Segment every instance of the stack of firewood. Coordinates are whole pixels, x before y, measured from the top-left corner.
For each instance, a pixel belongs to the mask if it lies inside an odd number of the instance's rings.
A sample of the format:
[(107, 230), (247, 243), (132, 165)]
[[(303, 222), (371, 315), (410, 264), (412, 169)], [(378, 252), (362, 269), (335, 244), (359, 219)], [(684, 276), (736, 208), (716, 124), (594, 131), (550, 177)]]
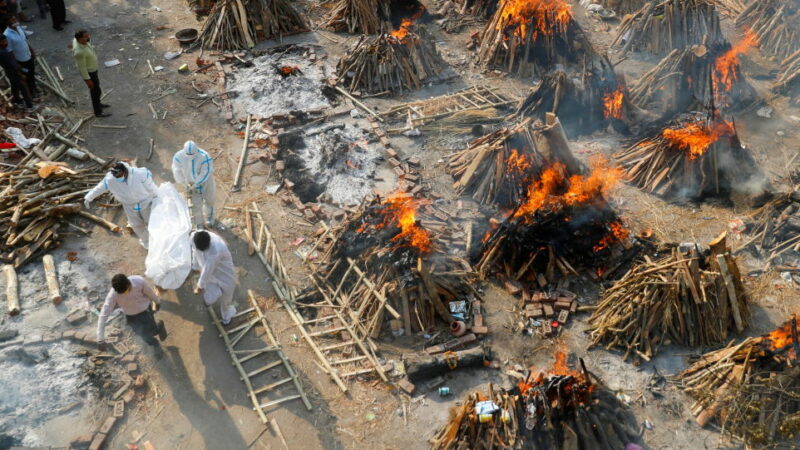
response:
[(633, 13), (641, 9), (648, 0), (601, 0), (600, 4), (605, 8), (614, 11), (619, 15)]
[(630, 408), (620, 402), (612, 392), (587, 371), (581, 360), (581, 372), (569, 370), (562, 361), (547, 372), (532, 372), (510, 392), (502, 390), (496, 391), (490, 384), (488, 395), (478, 392), (472, 394), (456, 408), (450, 420), (431, 440), (431, 449), (440, 450), (455, 448), (467, 448), (480, 450), (497, 448), (598, 449), (621, 449), (632, 443), (642, 442), (636, 419)]
[[(4, 125), (18, 127), (30, 138), (40, 138), (40, 142), (23, 151), (19, 149), (5, 149), (3, 154), (12, 161), (19, 157), (15, 164), (5, 164), (0, 174), (0, 261), (19, 267), (35, 256), (59, 243), (59, 232), (63, 224), (85, 233), (89, 231), (66, 219), (82, 216), (109, 228), (114, 231), (119, 231), (119, 227), (97, 216), (81, 210), (83, 196), (105, 176), (107, 163), (77, 142), (78, 138), (74, 136), (85, 120), (73, 122), (66, 116), (37, 115), (36, 119), (19, 119), (3, 118)], [(70, 163), (63, 161), (67, 156), (74, 160)]]
[(685, 115), (613, 156), (625, 170), (627, 180), (645, 191), (666, 197), (701, 199), (708, 197), (728, 197), (733, 193), (753, 197), (760, 195), (762, 187), (750, 186), (751, 181), (757, 182), (764, 177), (751, 154), (739, 141), (734, 123), (723, 120), (717, 113), (697, 113)]
[(800, 76), (800, 50), (799, 50), (780, 62), (781, 68), (781, 72), (777, 75), (774, 87), (777, 89), (781, 89), (794, 83)]
[(629, 86), (630, 98), (631, 102), (644, 109), (658, 109), (664, 114), (677, 114), (693, 108), (705, 107), (712, 103), (721, 108), (732, 110), (737, 110), (749, 106), (758, 99), (758, 94), (745, 78), (738, 63), (722, 67), (721, 58), (728, 60), (727, 56), (733, 51), (729, 44), (719, 44), (714, 46), (699, 45), (681, 50), (673, 50), (654, 67)]
[(570, 138), (591, 133), (610, 125), (621, 132), (628, 132), (632, 126), (637, 126), (645, 122), (644, 118), (647, 114), (632, 104), (623, 79), (615, 74), (611, 65), (606, 58), (597, 58), (600, 65), (582, 72), (580, 79), (568, 77), (566, 73), (559, 71), (548, 73), (537, 86), (531, 89), (527, 97), (520, 102), (514, 115), (544, 119), (547, 113), (556, 114), (563, 118), (562, 125)]
[(552, 117), (552, 124), (546, 125), (528, 118), (515, 125), (503, 128), (471, 141), (466, 149), (457, 152), (449, 156), (447, 171), (455, 179), (454, 188), (458, 194), (469, 194), (480, 203), (494, 205), (504, 208), (514, 207), (522, 202), (527, 194), (526, 190), (530, 182), (539, 176), (544, 167), (559, 162), (564, 163), (568, 175), (579, 174), (581, 170), (581, 165), (571, 152), (558, 118)]
[(619, 26), (612, 46), (622, 45), (622, 56), (629, 51), (644, 51), (658, 55), (664, 55), (676, 49), (683, 49), (696, 44), (713, 44), (725, 41), (720, 30), (720, 20), (713, 3), (706, 0), (664, 0), (659, 2), (651, 1), (633, 14), (625, 17)]
[(597, 56), (583, 31), (572, 16), (571, 7), (565, 0), (538, 1), (521, 8), (517, 0), (501, 0), (496, 11), (485, 27), (480, 37), (479, 60), (485, 67), (502, 70), (523, 77), (545, 74), (558, 64), (569, 66), (585, 65)]
[(765, 55), (770, 56), (782, 61), (796, 54), (800, 48), (800, 14), (796, 5), (784, 0), (760, 0), (751, 2), (736, 18), (735, 23), (740, 29), (753, 31), (757, 39), (759, 48)]
[(252, 48), (259, 41), (276, 38), (309, 30), (306, 21), (287, 0), (219, 0), (213, 7), (204, 24), (196, 43), (205, 48), (219, 50), (230, 50)]
[(392, 27), (388, 21), (390, 14), (389, 8), (390, 4), (387, 0), (338, 0), (334, 5), (328, 17), (325, 27), (333, 31), (340, 32), (346, 32), (352, 34), (377, 34), (386, 31)]
[(738, 251), (750, 249), (763, 260), (766, 268), (777, 266), (784, 270), (797, 269), (800, 264), (800, 190), (795, 190), (788, 193), (781, 194), (764, 205), (751, 215), (748, 225), (748, 233), (751, 237), (746, 243), (739, 247)]
[(768, 334), (759, 337), (749, 338), (738, 344), (731, 343), (726, 347), (705, 354), (677, 376), (684, 389), (695, 401), (691, 408), (701, 426), (714, 421), (726, 432), (744, 441), (748, 446), (761, 448), (770, 447), (781, 448), (780, 442), (794, 439), (800, 429), (800, 371), (797, 356), (800, 352), (796, 319), (793, 315), (791, 320)]
[(420, 88), (424, 82), (436, 77), (442, 72), (445, 64), (437, 50), (433, 38), (426, 33), (421, 26), (412, 31), (408, 28), (402, 28), (406, 33), (403, 37), (389, 34), (383, 34), (375, 36), (362, 36), (337, 64), (337, 82), (347, 90), (354, 93), (394, 93), (410, 91)]
[(497, 4), (496, 0), (445, 0), (437, 2), (437, 14), (442, 17), (439, 22), (444, 30), (449, 33), (459, 32), (462, 28), (483, 23), (495, 12)]
[(649, 361), (663, 345), (674, 343), (693, 347), (713, 345), (726, 341), (730, 331), (742, 332), (746, 328), (750, 316), (747, 297), (736, 260), (729, 254), (724, 234), (710, 243), (710, 250), (702, 253), (695, 245), (688, 249), (673, 249), (670, 255), (654, 262), (647, 258), (633, 268), (602, 295), (597, 307), (589, 320), (592, 346), (602, 345), (609, 349), (615, 348), (625, 351), (625, 360), (632, 356)]

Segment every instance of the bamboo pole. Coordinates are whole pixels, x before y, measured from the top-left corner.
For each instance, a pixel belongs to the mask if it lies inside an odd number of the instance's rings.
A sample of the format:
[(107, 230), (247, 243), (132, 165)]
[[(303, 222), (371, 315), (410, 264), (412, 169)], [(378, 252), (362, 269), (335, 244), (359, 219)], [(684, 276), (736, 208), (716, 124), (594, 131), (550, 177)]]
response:
[(43, 263), (50, 299), (55, 304), (60, 304), (63, 299), (60, 292), (56, 268), (51, 254), (47, 254), (43, 256)]
[(6, 280), (6, 286), (7, 308), (10, 316), (16, 316), (21, 312), (18, 293), (18, 281), (16, 272), (14, 266), (10, 264), (5, 264), (3, 268)]

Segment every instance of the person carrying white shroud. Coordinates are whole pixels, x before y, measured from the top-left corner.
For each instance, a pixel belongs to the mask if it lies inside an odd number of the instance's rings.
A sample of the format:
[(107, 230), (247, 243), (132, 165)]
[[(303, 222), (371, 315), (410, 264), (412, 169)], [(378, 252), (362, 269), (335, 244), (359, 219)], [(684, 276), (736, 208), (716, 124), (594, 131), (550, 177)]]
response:
[(194, 291), (196, 295), (203, 295), (204, 303), (209, 306), (220, 300), (220, 314), (223, 325), (227, 325), (236, 313), (236, 309), (233, 303), (233, 297), (237, 280), (231, 254), (224, 240), (218, 235), (212, 232), (204, 231), (200, 231), (192, 233), (192, 269), (201, 271), (197, 285)]
[(157, 197), (157, 188), (154, 183), (150, 171), (145, 168), (133, 167), (124, 162), (117, 162), (100, 182), (89, 192), (84, 196), (84, 206), (89, 209), (92, 201), (106, 192), (110, 192), (122, 206), (126, 214), (130, 226), (139, 238), (142, 246), (147, 250), (149, 243), (148, 226), (152, 201)]
[(207, 226), (214, 226), (214, 209), (216, 188), (213, 173), (213, 160), (206, 151), (198, 147), (192, 140), (187, 140), (184, 145), (183, 149), (175, 153), (172, 163), (172, 171), (176, 184), (180, 186), (188, 186), (190, 194), (197, 193), (202, 198), (205, 221)]

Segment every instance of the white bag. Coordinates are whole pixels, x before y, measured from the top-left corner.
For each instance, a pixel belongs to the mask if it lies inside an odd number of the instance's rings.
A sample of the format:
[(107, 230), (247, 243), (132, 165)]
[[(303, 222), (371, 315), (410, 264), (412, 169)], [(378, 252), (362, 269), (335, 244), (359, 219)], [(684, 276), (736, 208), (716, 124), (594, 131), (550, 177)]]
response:
[(188, 206), (186, 202), (171, 183), (165, 182), (158, 187), (157, 198), (153, 201), (148, 229), (149, 233), (149, 249), (145, 263), (146, 268), (145, 275), (162, 289), (176, 289), (182, 285), (191, 271), (191, 257), (190, 234), (192, 227)]

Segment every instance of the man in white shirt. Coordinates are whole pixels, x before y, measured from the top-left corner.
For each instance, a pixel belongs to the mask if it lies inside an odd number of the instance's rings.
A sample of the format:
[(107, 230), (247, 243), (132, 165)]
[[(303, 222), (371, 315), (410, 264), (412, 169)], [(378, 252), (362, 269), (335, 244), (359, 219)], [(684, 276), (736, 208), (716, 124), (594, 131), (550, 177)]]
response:
[(126, 214), (129, 224), (139, 238), (142, 246), (147, 250), (149, 243), (148, 226), (152, 201), (157, 197), (157, 190), (149, 170), (145, 168), (137, 168), (123, 162), (117, 162), (110, 171), (84, 198), (84, 206), (89, 209), (92, 201), (104, 193), (109, 192), (121, 203)]
[(236, 309), (233, 303), (233, 297), (237, 280), (231, 254), (224, 240), (216, 234), (208, 231), (199, 231), (192, 234), (192, 261), (193, 269), (201, 271), (197, 286), (193, 292), (197, 295), (203, 295), (204, 302), (208, 307), (220, 300), (220, 314), (222, 323), (227, 325), (236, 313)]
[(40, 95), (37, 89), (35, 77), (35, 61), (36, 53), (28, 42), (25, 32), (19, 25), (16, 17), (12, 16), (7, 19), (7, 27), (3, 33), (7, 38), (9, 48), (13, 53), (22, 70), (25, 75), (27, 84), (32, 97), (36, 100)]
[(156, 335), (162, 341), (166, 339), (167, 334), (163, 321), (155, 322), (153, 310), (159, 310), (161, 301), (147, 281), (141, 276), (127, 276), (123, 274), (117, 274), (112, 279), (112, 288), (107, 295), (99, 316), (97, 327), (97, 339), (101, 350), (105, 350), (105, 326), (109, 317), (116, 307), (120, 308), (126, 316), (127, 322), (140, 337), (149, 345), (157, 345)]

